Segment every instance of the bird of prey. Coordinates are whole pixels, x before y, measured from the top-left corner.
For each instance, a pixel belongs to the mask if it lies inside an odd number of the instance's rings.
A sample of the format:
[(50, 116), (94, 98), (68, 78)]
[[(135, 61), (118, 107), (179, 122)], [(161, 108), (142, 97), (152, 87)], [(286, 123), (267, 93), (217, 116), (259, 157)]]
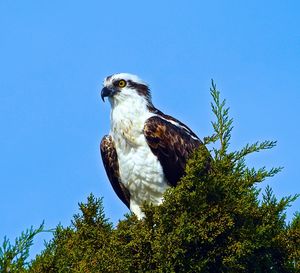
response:
[(184, 124), (178, 120), (168, 115), (155, 108), (152, 102), (149, 86), (137, 76), (125, 73), (118, 73), (104, 78), (103, 87), (101, 93), (102, 101), (106, 96), (111, 104), (110, 125), (110, 134), (104, 136), (100, 145), (100, 149), (103, 162), (107, 175), (112, 186), (117, 195), (134, 214), (140, 219), (144, 217), (141, 207), (145, 201), (157, 205), (161, 204), (163, 200), (163, 194), (170, 186), (175, 186), (184, 173), (187, 160), (195, 148), (204, 145), (194, 132)]

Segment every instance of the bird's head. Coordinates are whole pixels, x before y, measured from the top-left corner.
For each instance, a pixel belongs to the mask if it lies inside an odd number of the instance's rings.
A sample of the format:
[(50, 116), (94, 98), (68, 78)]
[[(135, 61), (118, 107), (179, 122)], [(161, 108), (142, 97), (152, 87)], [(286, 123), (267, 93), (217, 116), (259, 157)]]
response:
[(120, 103), (131, 100), (145, 100), (145, 103), (152, 106), (150, 90), (148, 85), (138, 77), (134, 75), (126, 73), (117, 73), (119, 74), (114, 74), (105, 78), (103, 84), (103, 88), (101, 92), (101, 97), (104, 102), (104, 97), (108, 97), (112, 105)]

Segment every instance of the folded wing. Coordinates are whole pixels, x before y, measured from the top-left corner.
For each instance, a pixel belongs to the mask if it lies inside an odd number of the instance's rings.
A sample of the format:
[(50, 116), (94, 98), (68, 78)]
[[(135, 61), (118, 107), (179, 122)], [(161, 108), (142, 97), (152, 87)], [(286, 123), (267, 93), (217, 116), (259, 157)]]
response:
[(171, 186), (175, 186), (180, 178), (184, 175), (185, 168), (188, 158), (196, 148), (203, 144), (199, 138), (186, 126), (184, 124), (173, 118), (165, 115), (165, 117), (161, 116), (153, 116), (146, 121), (144, 127), (144, 135), (151, 150), (157, 157), (162, 166), (166, 178)]
[(112, 186), (117, 195), (125, 205), (129, 208), (130, 208), (130, 194), (129, 192), (122, 183), (120, 179), (118, 158), (116, 150), (111, 136), (106, 135), (103, 138), (100, 145), (100, 149), (103, 162), (107, 175)]

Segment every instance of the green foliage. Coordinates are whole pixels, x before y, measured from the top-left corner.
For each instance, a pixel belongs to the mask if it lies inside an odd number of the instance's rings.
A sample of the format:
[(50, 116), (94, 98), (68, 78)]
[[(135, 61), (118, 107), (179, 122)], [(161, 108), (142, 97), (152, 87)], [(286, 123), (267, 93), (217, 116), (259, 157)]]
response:
[(122, 263), (121, 258), (115, 250), (115, 247), (111, 241), (113, 232), (112, 226), (104, 216), (102, 203), (102, 199), (95, 199), (93, 195), (90, 195), (86, 204), (79, 203), (81, 214), (75, 215), (70, 227), (64, 228), (60, 226), (57, 227), (52, 241), (46, 245), (46, 249), (36, 258), (29, 272), (117, 272), (115, 269), (122, 268)]
[[(86, 204), (80, 203), (80, 214), (75, 215), (70, 227), (58, 226), (51, 241), (46, 245), (45, 249), (31, 264), (27, 272), (181, 272), (291, 272), (300, 272), (300, 213), (296, 214), (291, 223), (286, 223), (285, 210), (298, 196), (290, 196), (277, 200), (270, 187), (266, 188), (262, 198), (258, 198), (260, 191), (256, 188), (256, 184), (279, 172), (282, 168), (274, 168), (267, 170), (263, 167), (257, 170), (246, 167), (245, 160), (247, 155), (274, 147), (277, 142), (269, 141), (257, 142), (246, 146), (239, 151), (230, 152), (229, 147), (233, 121), (229, 117), (229, 108), (225, 108), (225, 101), (221, 101), (216, 85), (212, 83), (211, 94), (213, 99), (212, 110), (216, 117), (216, 121), (212, 123), (214, 131), (212, 136), (205, 138), (205, 143), (213, 146), (211, 154), (203, 147), (194, 153), (187, 164), (186, 173), (177, 187), (167, 190), (164, 203), (157, 207), (148, 204), (144, 205), (145, 219), (140, 221), (133, 215), (128, 215), (114, 228), (104, 215), (102, 201), (90, 195)], [(206, 172), (209, 161), (210, 167)]]
[(29, 256), (29, 250), (33, 243), (33, 240), (36, 235), (44, 231), (44, 223), (42, 223), (36, 230), (32, 227), (24, 232), (22, 232), (21, 236), (15, 239), (15, 244), (12, 245), (7, 237), (5, 237), (2, 245), (0, 248), (0, 272), (6, 273), (7, 272), (26, 272), (26, 267), (27, 269), (28, 264), (27, 260)]

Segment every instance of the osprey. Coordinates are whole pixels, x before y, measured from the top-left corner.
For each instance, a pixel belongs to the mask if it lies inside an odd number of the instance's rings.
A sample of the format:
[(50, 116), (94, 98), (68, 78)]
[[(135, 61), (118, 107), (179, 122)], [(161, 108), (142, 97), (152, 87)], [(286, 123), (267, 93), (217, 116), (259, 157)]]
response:
[(106, 96), (111, 104), (110, 125), (111, 126), (109, 135), (104, 136), (100, 145), (101, 154), (104, 166), (111, 185), (118, 196), (133, 213), (140, 219), (144, 216), (141, 207), (144, 201), (157, 205), (161, 204), (163, 200), (163, 194), (170, 186), (175, 186), (184, 173), (186, 163), (193, 150), (203, 144), (193, 131), (184, 124), (171, 116), (166, 115), (162, 112), (154, 107), (152, 103), (150, 90), (148, 85), (136, 76), (125, 73), (120, 73), (109, 76), (104, 79), (103, 86), (101, 93), (102, 101)]

